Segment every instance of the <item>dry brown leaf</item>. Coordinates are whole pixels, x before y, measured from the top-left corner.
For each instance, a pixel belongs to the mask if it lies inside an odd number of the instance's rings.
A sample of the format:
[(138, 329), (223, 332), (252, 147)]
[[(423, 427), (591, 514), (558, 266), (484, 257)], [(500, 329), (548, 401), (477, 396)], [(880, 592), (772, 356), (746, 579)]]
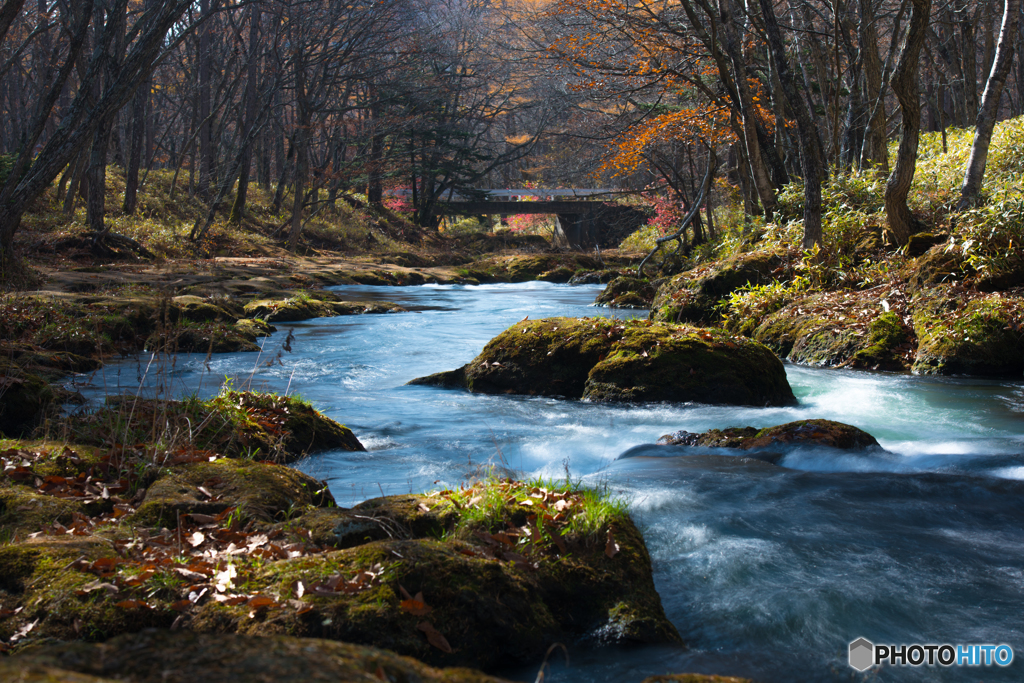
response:
[(607, 557), (612, 558), (620, 551), (620, 547), (614, 539), (612, 532), (609, 528), (607, 535), (607, 539), (605, 553)]
[(428, 641), (431, 645), (449, 654), (453, 652), (452, 648), (444, 636), (435, 628), (431, 622), (424, 621), (417, 624), (417, 629), (425, 633)]

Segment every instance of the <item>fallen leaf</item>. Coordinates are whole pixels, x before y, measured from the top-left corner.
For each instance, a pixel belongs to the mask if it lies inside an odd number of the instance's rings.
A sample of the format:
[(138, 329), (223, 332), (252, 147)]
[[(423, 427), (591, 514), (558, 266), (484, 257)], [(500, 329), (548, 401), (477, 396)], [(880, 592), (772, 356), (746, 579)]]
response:
[(124, 609), (137, 609), (141, 608), (150, 609), (151, 607), (144, 601), (132, 599), (133, 600), (127, 600), (115, 603), (116, 607)]
[(206, 539), (205, 535), (201, 531), (196, 531), (187, 538), (189, 544), (193, 547), (197, 547), (203, 543)]
[(620, 547), (615, 541), (611, 530), (609, 529), (607, 533), (607, 539), (605, 553), (607, 557), (612, 558), (620, 551)]
[(444, 636), (435, 628), (431, 622), (424, 621), (417, 624), (417, 629), (425, 633), (428, 641), (431, 645), (449, 654), (453, 652), (452, 648)]
[(432, 608), (424, 602), (422, 592), (418, 592), (414, 598), (402, 600), (400, 604), (401, 609), (416, 616), (425, 616), (431, 612)]

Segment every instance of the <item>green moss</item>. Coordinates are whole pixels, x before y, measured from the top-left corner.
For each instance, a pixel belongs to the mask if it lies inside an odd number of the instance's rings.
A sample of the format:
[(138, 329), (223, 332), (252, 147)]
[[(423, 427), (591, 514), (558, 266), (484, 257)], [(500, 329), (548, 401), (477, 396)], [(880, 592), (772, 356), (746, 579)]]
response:
[(722, 299), (741, 287), (768, 283), (782, 274), (785, 262), (782, 254), (772, 251), (755, 251), (736, 255), (721, 261), (699, 267), (675, 277), (659, 288), (652, 303), (651, 320), (674, 322), (695, 322), (714, 323), (719, 317), (719, 307)]
[(976, 296), (965, 303), (950, 289), (937, 288), (919, 294), (913, 301), (913, 321), (920, 343), (913, 369), (914, 373), (947, 375), (956, 374), (1019, 377), (1024, 370), (1024, 299), (996, 294)]
[(473, 392), (554, 395), (598, 401), (694, 401), (743, 405), (788, 404), (794, 401), (783, 367), (771, 351), (760, 344), (722, 331), (638, 320), (622, 322), (604, 319), (555, 318), (518, 323), (489, 342), (479, 356), (459, 371), (418, 379), (413, 382), (455, 386), (463, 376), (467, 387)]
[(309, 453), (327, 449), (365, 450), (351, 430), (324, 416), (307, 403), (295, 398), (262, 393), (226, 390), (209, 401), (192, 400), (176, 401), (130, 397), (108, 397), (107, 405), (94, 413), (74, 416), (67, 421), (75, 442), (100, 445), (129, 437), (133, 443), (149, 443), (155, 451), (179, 448), (204, 450), (228, 457), (246, 457), (285, 463), (292, 462)]
[(245, 517), (266, 521), (278, 521), (312, 507), (333, 505), (333, 499), (322, 483), (294, 469), (278, 465), (240, 460), (222, 459), (215, 462), (176, 467), (149, 486), (139, 507), (129, 518), (129, 523), (143, 526), (177, 528), (177, 516), (190, 513), (217, 514), (231, 507), (238, 508)]

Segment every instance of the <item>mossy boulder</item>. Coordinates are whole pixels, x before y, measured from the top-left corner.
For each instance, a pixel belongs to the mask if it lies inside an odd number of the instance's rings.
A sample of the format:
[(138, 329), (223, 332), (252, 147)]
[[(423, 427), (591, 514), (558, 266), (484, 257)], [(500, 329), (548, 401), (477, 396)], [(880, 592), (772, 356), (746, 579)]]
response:
[(662, 436), (658, 441), (658, 445), (674, 445), (736, 449), (748, 451), (776, 447), (780, 445), (803, 446), (821, 446), (844, 450), (881, 449), (880, 445), (872, 435), (856, 427), (829, 420), (819, 419), (797, 421), (762, 429), (750, 427), (734, 428), (697, 433), (682, 431)]
[(762, 344), (718, 330), (639, 320), (624, 322), (598, 318), (556, 318), (518, 323), (488, 343), (480, 355), (462, 369), (413, 380), (412, 384), (453, 386), (461, 384), (473, 392), (560, 396), (598, 401), (652, 402), (665, 401), (741, 405), (788, 405), (796, 402), (779, 359)]
[(192, 464), (173, 468), (148, 486), (138, 507), (128, 521), (136, 526), (176, 528), (178, 515), (194, 513), (215, 515), (233, 507), (247, 517), (269, 522), (279, 520), (308, 508), (333, 505), (334, 501), (324, 483), (287, 466), (236, 459), (221, 459), (214, 462)]
[(24, 539), (30, 534), (51, 528), (55, 521), (67, 526), (77, 514), (86, 514), (86, 506), (80, 502), (38, 493), (27, 486), (16, 485), (5, 477), (0, 475), (0, 531), (12, 538)]
[(971, 273), (971, 269), (958, 250), (948, 250), (944, 244), (937, 244), (929, 248), (908, 264), (905, 277), (908, 292), (913, 293), (925, 289), (962, 280)]
[[(388, 648), (433, 664), (499, 669), (540, 658), (553, 642), (584, 646), (636, 643), (682, 644), (676, 630), (666, 618), (653, 583), (650, 559), (638, 530), (624, 511), (578, 489), (551, 490), (507, 480), (429, 495), (375, 499), (347, 511), (318, 508), (301, 474), (282, 467), (227, 461), (173, 467), (147, 488), (140, 509), (112, 526), (94, 528), (102, 536), (44, 535), (27, 541), (0, 545), (0, 609), (25, 608), (0, 622), (0, 636), (6, 640), (32, 623), (31, 639), (101, 640), (151, 627), (175, 627), (215, 641), (217, 634), (322, 638)], [(375, 520), (385, 536), (335, 551), (309, 545), (318, 535), (305, 524), (317, 516), (323, 526), (335, 520)], [(274, 555), (266, 548), (270, 538), (280, 539)]]
[(310, 453), (333, 449), (355, 451), (366, 450), (350, 429), (323, 415), (309, 404), (295, 398), (255, 392), (226, 391), (207, 401), (194, 400), (178, 401), (132, 397), (108, 397), (106, 404), (95, 412), (72, 415), (67, 422), (76, 442), (88, 445), (103, 445), (128, 437), (132, 443), (143, 443), (154, 434), (160, 434), (171, 442), (229, 457), (245, 457), (282, 463), (294, 462)]
[(193, 295), (174, 296), (171, 301), (177, 309), (177, 318), (191, 323), (204, 323), (216, 321), (226, 321), (232, 323), (239, 318), (239, 305), (232, 301), (222, 298), (215, 299), (201, 297)]
[(605, 269), (603, 270), (585, 270), (579, 271), (569, 280), (569, 284), (573, 285), (592, 284), (607, 284), (624, 274), (620, 270), (612, 269)]
[(719, 301), (738, 288), (751, 284), (764, 284), (774, 280), (787, 278), (785, 254), (768, 251), (755, 251), (735, 255), (725, 260), (691, 270), (674, 277), (659, 288), (651, 305), (651, 319), (659, 321), (705, 323), (715, 322), (719, 317), (717, 310)]
[(25, 435), (37, 427), (52, 407), (56, 395), (54, 391), (43, 379), (20, 368), (0, 361), (0, 433), (9, 437), (15, 437)]
[[(567, 552), (529, 558), (503, 554), (483, 529), (464, 538), (388, 538), (310, 558), (270, 563), (250, 579), (264, 593), (281, 593), (300, 581), (308, 585), (331, 575), (354, 576), (373, 567), (382, 580), (359, 591), (342, 595), (312, 597), (313, 613), (303, 614), (287, 611), (273, 619), (250, 619), (245, 609), (208, 604), (197, 612), (187, 628), (205, 632), (238, 632), (250, 634), (284, 634), (368, 644), (391, 649), (438, 666), (462, 665), (492, 670), (540, 657), (553, 642), (603, 644), (638, 642), (680, 644), (679, 635), (665, 617), (651, 578), (650, 560), (638, 531), (624, 516), (597, 532), (590, 543), (562, 537)], [(402, 589), (421, 595), (427, 609), (417, 615), (402, 607)], [(450, 651), (429, 642), (421, 625), (426, 621), (450, 643)], [(606, 552), (610, 533), (617, 552)]]
[(369, 313), (382, 313), (401, 312), (407, 310), (397, 304), (390, 302), (375, 302), (370, 304), (358, 302), (349, 302), (303, 297), (293, 297), (286, 299), (257, 299), (245, 305), (244, 312), (247, 317), (260, 319), (269, 323), (280, 322), (292, 322), (316, 318)]
[(500, 679), (470, 669), (437, 669), (382, 649), (315, 639), (280, 636), (202, 635), (183, 631), (145, 630), (138, 633), (126, 634), (100, 644), (74, 643), (52, 643), (0, 661), (0, 679), (28, 683), (101, 683), (119, 681), (134, 683), (192, 683), (196, 681), (233, 681), (239, 683), (315, 683), (399, 681), (410, 683), (508, 683)]
[(913, 367), (914, 374), (965, 375), (1020, 378), (1024, 370), (1024, 297), (998, 293), (958, 292), (948, 287), (941, 287), (917, 293), (912, 303), (913, 325), (920, 341)]
[(913, 329), (899, 313), (886, 309), (884, 293), (876, 290), (827, 292), (804, 297), (767, 316), (754, 327), (751, 336), (791, 362), (824, 367), (847, 367), (872, 370), (905, 371), (909, 369), (916, 340)]
[(182, 353), (220, 353), (259, 352), (261, 347), (255, 342), (258, 338), (253, 326), (246, 324), (241, 325), (221, 322), (207, 322), (172, 326), (168, 329), (154, 333), (145, 343), (145, 350), (153, 352)]
[(610, 282), (595, 301), (595, 305), (619, 308), (649, 308), (655, 296), (656, 287), (650, 281), (627, 276), (620, 276)]

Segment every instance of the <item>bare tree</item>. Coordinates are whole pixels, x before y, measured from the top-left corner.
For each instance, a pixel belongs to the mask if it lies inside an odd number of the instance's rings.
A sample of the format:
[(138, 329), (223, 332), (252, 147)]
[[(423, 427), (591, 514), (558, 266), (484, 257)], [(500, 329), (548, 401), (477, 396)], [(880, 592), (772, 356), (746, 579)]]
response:
[(1012, 64), (1020, 10), (1020, 0), (1005, 0), (1003, 17), (997, 46), (991, 72), (987, 81), (981, 105), (977, 116), (976, 129), (970, 156), (961, 189), (961, 196), (957, 208), (962, 211), (976, 202), (981, 190), (993, 129), (998, 116), (999, 106), (1006, 80)]

